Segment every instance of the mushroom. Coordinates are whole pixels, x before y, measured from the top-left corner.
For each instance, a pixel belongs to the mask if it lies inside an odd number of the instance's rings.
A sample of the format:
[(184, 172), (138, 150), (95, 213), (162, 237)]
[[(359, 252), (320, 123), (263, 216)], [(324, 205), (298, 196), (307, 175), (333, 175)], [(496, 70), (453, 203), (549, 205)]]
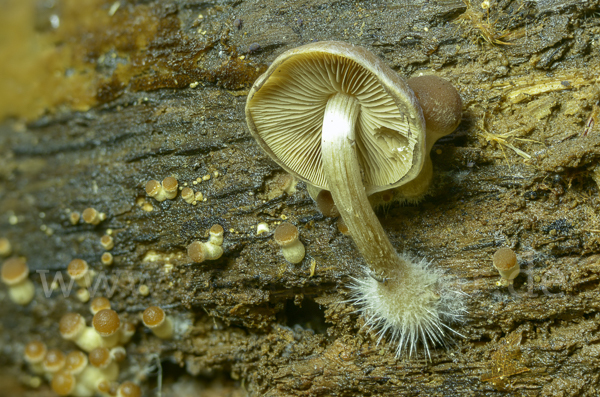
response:
[(115, 346), (119, 343), (120, 335), (119, 331), (121, 324), (118, 314), (113, 309), (102, 309), (93, 316), (92, 324), (97, 333), (102, 337), (102, 346), (110, 348)]
[(223, 236), (224, 230), (222, 226), (214, 224), (209, 231), (209, 240), (205, 243), (199, 241), (195, 241), (188, 245), (187, 250), (188, 255), (195, 263), (201, 263), (207, 260), (215, 260), (220, 258), (223, 254), (223, 250), (221, 246), (223, 242)]
[(101, 237), (100, 242), (101, 246), (106, 250), (109, 251), (110, 249), (111, 251), (114, 246), (114, 239), (109, 235), (105, 235)]
[(69, 264), (67, 268), (67, 272), (70, 277), (81, 287), (87, 288), (91, 286), (94, 274), (94, 272), (89, 269), (89, 265), (85, 260), (79, 259), (73, 259)]
[(117, 391), (117, 397), (141, 397), (142, 395), (140, 387), (136, 384), (130, 381), (127, 381), (122, 384), (119, 387)]
[(250, 131), (261, 147), (285, 170), (316, 188), (329, 190), (336, 206), (367, 265), (372, 279), (360, 280), (355, 289), (359, 296), (356, 301), (370, 319), (370, 325), (391, 331), (392, 339), (398, 341), (397, 355), (408, 345), (413, 352), (420, 337), (427, 346), (427, 340), (442, 342), (443, 328), (442, 320), (456, 317), (456, 312), (447, 307), (448, 299), (439, 295), (443, 288), (438, 273), (427, 270), (426, 262), (418, 261), (397, 254), (370, 205), (368, 195), (407, 184), (419, 176), (426, 161), (425, 121), (416, 96), (406, 83), (373, 54), (362, 48), (339, 42), (316, 42), (293, 49), (281, 54), (254, 84), (248, 95), (246, 117)]
[(6, 256), (10, 255), (12, 251), (12, 247), (9, 240), (6, 238), (0, 238), (0, 256)]
[(142, 320), (145, 326), (149, 328), (154, 334), (156, 336), (162, 339), (171, 339), (173, 336), (173, 324), (171, 319), (164, 312), (160, 307), (155, 306), (151, 306), (144, 311), (142, 316)]
[(3, 263), (1, 271), (1, 281), (8, 286), (10, 299), (14, 302), (21, 305), (27, 305), (32, 301), (35, 295), (35, 289), (33, 284), (29, 278), (29, 269), (24, 259), (16, 257), (7, 260)]
[(44, 369), (42, 367), (42, 363), (45, 358), (47, 351), (47, 347), (43, 342), (39, 341), (32, 341), (26, 345), (24, 353), (24, 357), (25, 361), (29, 364), (31, 369), (35, 374), (40, 375), (44, 373)]
[(90, 312), (94, 315), (100, 311), (103, 310), (107, 309), (111, 309), (111, 305), (109, 300), (107, 298), (103, 297), (97, 297), (92, 300), (92, 301), (90, 305)]
[(84, 222), (93, 225), (98, 225), (98, 224), (106, 219), (106, 215), (104, 213), (100, 212), (93, 208), (89, 207), (84, 210), (82, 214), (82, 219), (83, 217)]
[(102, 338), (93, 327), (87, 327), (84, 319), (79, 313), (66, 313), (61, 319), (59, 323), (59, 331), (63, 339), (70, 340), (72, 341), (84, 351), (89, 352), (103, 344)]
[(277, 244), (281, 247), (284, 258), (289, 262), (293, 264), (301, 263), (305, 255), (305, 247), (299, 239), (299, 233), (297, 227), (287, 222), (278, 225), (275, 231), (273, 237)]
[(499, 272), (502, 278), (503, 284), (510, 284), (518, 275), (520, 271), (520, 267), (518, 263), (516, 255), (512, 249), (505, 247), (506, 248), (501, 248), (496, 251), (493, 256), (493, 265)]

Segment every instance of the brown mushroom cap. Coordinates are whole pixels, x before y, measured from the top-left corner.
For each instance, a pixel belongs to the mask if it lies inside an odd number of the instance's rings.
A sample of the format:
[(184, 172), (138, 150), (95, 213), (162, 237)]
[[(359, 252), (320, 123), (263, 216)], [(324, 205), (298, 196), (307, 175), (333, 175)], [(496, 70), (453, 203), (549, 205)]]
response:
[(89, 266), (88, 266), (87, 262), (81, 259), (73, 259), (68, 266), (67, 271), (70, 277), (76, 280), (83, 278), (87, 274), (89, 270)]
[(421, 106), (426, 123), (426, 128), (427, 134), (434, 134), (435, 140), (454, 131), (461, 121), (462, 111), (462, 101), (456, 89), (446, 80), (434, 75), (425, 75), (411, 78), (406, 82), (415, 94)]
[(52, 372), (56, 372), (63, 368), (66, 362), (66, 358), (64, 354), (60, 350), (56, 349), (52, 349), (47, 352), (43, 362), (43, 367), (45, 371)]
[(122, 384), (119, 387), (117, 392), (117, 396), (120, 397), (141, 397), (142, 395), (140, 387), (136, 384), (130, 381), (127, 381)]
[(28, 277), (29, 273), (29, 269), (24, 259), (16, 257), (7, 260), (3, 263), (1, 272), (1, 276), (2, 282), (9, 286), (15, 285), (21, 283)]
[(168, 193), (173, 193), (177, 191), (178, 186), (178, 182), (176, 178), (172, 177), (167, 177), (163, 179), (162, 186), (164, 190)]
[(199, 241), (193, 241), (187, 248), (187, 254), (191, 260), (197, 263), (201, 263), (205, 261), (208, 253), (205, 244)]
[(94, 224), (97, 220), (99, 214), (97, 210), (93, 208), (87, 208), (83, 211), (82, 216), (84, 222), (90, 224)]
[(153, 197), (157, 195), (160, 191), (162, 187), (160, 183), (156, 180), (149, 180), (146, 184), (145, 189), (148, 196)]
[(145, 326), (149, 328), (155, 328), (163, 324), (165, 320), (166, 316), (163, 310), (159, 307), (155, 306), (151, 306), (144, 311), (142, 316), (142, 320)]
[(186, 187), (182, 189), (181, 194), (182, 198), (187, 201), (188, 200), (192, 201), (194, 199), (195, 195), (193, 189), (189, 188), (190, 187)]
[(107, 298), (103, 297), (97, 297), (92, 300), (92, 301), (90, 305), (90, 309), (91, 313), (95, 315), (97, 313), (102, 310), (108, 309), (112, 308), (110, 302)]
[(66, 357), (66, 361), (65, 365), (64, 370), (72, 374), (77, 375), (84, 370), (88, 363), (88, 358), (83, 352), (79, 351), (74, 351), (69, 353)]
[(319, 210), (324, 216), (331, 217), (339, 217), (339, 212), (335, 204), (332, 196), (330, 192), (326, 190), (321, 190), (317, 196), (315, 202)]
[(274, 239), (280, 246), (284, 247), (298, 240), (299, 234), (297, 227), (290, 223), (286, 222), (279, 225), (276, 229), (274, 233)]
[(209, 232), (211, 235), (222, 236), (224, 232), (223, 226), (216, 224), (210, 228)]
[(26, 345), (24, 355), (25, 361), (31, 364), (36, 364), (41, 363), (44, 359), (46, 355), (47, 351), (47, 347), (43, 342), (39, 341), (32, 341)]
[(120, 326), (120, 320), (118, 314), (113, 310), (109, 309), (105, 309), (98, 312), (94, 315), (92, 323), (95, 330), (103, 337), (107, 337), (112, 335), (117, 332)]
[(76, 379), (72, 374), (65, 370), (64, 370), (55, 374), (52, 380), (51, 385), (54, 392), (61, 396), (67, 396), (71, 394), (75, 389), (76, 383)]
[(85, 328), (86, 326), (84, 318), (78, 313), (66, 313), (61, 319), (59, 323), (59, 330), (61, 335), (64, 339), (71, 340), (77, 338)]
[(99, 368), (106, 368), (112, 361), (109, 348), (101, 347), (93, 350), (89, 353), (89, 361), (92, 366)]
[(517, 260), (516, 255), (512, 249), (508, 248), (501, 248), (495, 252), (493, 256), (493, 263), (494, 267), (500, 271), (507, 271), (513, 268), (517, 264)]

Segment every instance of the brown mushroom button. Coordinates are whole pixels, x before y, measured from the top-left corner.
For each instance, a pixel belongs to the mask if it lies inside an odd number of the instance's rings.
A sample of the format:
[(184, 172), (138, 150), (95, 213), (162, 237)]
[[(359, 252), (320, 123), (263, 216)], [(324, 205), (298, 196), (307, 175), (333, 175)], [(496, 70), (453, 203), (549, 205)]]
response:
[(143, 313), (142, 319), (145, 325), (150, 328), (154, 328), (160, 326), (164, 322), (165, 318), (165, 314), (163, 310), (159, 307), (155, 306), (151, 306), (146, 309)]
[(276, 229), (274, 235), (275, 240), (280, 246), (284, 247), (294, 242), (298, 239), (299, 233), (297, 227), (287, 222), (286, 222), (279, 225)]
[(94, 315), (92, 323), (95, 329), (101, 336), (106, 337), (110, 336), (117, 332), (120, 326), (120, 320), (117, 313), (113, 310), (109, 309), (105, 309), (98, 312)]

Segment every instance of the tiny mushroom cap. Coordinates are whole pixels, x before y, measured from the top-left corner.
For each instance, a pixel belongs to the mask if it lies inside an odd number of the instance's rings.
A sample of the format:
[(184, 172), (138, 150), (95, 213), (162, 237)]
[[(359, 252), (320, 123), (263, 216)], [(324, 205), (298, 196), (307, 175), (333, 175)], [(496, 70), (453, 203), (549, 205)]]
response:
[(59, 323), (59, 331), (62, 337), (67, 340), (74, 340), (83, 333), (86, 327), (85, 320), (80, 314), (76, 313), (66, 313), (61, 319)]
[(426, 121), (427, 141), (429, 149), (438, 139), (453, 132), (460, 123), (462, 114), (462, 101), (460, 95), (450, 82), (434, 75), (423, 75), (416, 77), (410, 78), (407, 83), (415, 94), (423, 111), (423, 115)]
[(9, 259), (4, 262), (2, 268), (1, 272), (1, 276), (2, 282), (9, 286), (13, 286), (21, 283), (27, 279), (29, 274), (29, 269), (26, 263), (22, 258), (15, 257)]
[(94, 315), (92, 323), (94, 328), (98, 334), (103, 337), (108, 337), (113, 335), (119, 330), (120, 324), (120, 320), (118, 314), (114, 310), (108, 309), (103, 309), (98, 312)]
[(280, 246), (285, 247), (293, 243), (298, 240), (299, 234), (297, 227), (290, 223), (284, 222), (277, 227), (274, 234), (274, 239)]
[(103, 265), (108, 266), (112, 265), (114, 258), (112, 254), (108, 252), (104, 252), (101, 257), (101, 261)]
[(82, 372), (88, 364), (88, 358), (83, 352), (79, 351), (74, 351), (69, 353), (66, 357), (66, 361), (65, 365), (64, 370), (72, 374), (76, 375)]
[(43, 342), (39, 341), (32, 341), (26, 345), (24, 355), (25, 361), (30, 364), (37, 364), (41, 363), (44, 359), (46, 355), (47, 351), (47, 347)]
[(0, 256), (8, 256), (12, 252), (12, 248), (10, 242), (7, 238), (0, 238)]
[(305, 250), (304, 246), (299, 239), (299, 233), (297, 227), (287, 222), (286, 222), (279, 225), (276, 229), (273, 236), (276, 243), (282, 247), (282, 252), (285, 259), (291, 263), (300, 263), (303, 259), (305, 255)]
[(97, 314), (100, 310), (110, 309), (111, 307), (110, 301), (107, 298), (103, 297), (97, 297), (92, 300), (92, 301), (90, 305), (90, 310), (93, 315)]
[(54, 373), (59, 371), (65, 366), (66, 362), (66, 358), (64, 354), (60, 350), (56, 349), (50, 349), (47, 353), (42, 364), (45, 371), (50, 373)]
[(111, 364), (112, 360), (111, 354), (109, 349), (105, 347), (101, 347), (93, 350), (89, 353), (89, 363), (95, 367), (103, 369), (107, 367)]
[(165, 315), (164, 311), (159, 307), (155, 306), (151, 306), (146, 309), (143, 313), (142, 318), (144, 325), (151, 329), (155, 336), (164, 339), (169, 339), (173, 337), (173, 325), (171, 319)]
[(187, 247), (187, 251), (188, 255), (193, 261), (197, 263), (201, 263), (207, 260), (215, 260), (220, 258), (223, 254), (223, 250), (220, 245), (210, 243), (205, 243), (198, 241), (194, 241)]
[(164, 311), (160, 307), (156, 306), (150, 306), (144, 311), (142, 316), (142, 320), (145, 326), (152, 329), (158, 327), (163, 324), (166, 318)]
[(113, 361), (117, 362), (121, 362), (125, 359), (127, 354), (125, 348), (121, 346), (116, 346), (110, 350), (110, 355)]
[(142, 393), (140, 387), (136, 384), (130, 381), (125, 382), (119, 386), (117, 393), (117, 397), (141, 397)]
[(102, 235), (100, 242), (102, 247), (107, 250), (111, 250), (114, 246), (114, 241), (112, 237), (108, 235), (104, 235), (103, 237)]
[(178, 189), (178, 180), (173, 177), (167, 177), (163, 179), (162, 186), (168, 199), (172, 199), (176, 197)]
[[(146, 184), (145, 189), (148, 196), (156, 198), (156, 197), (160, 195), (163, 190), (163, 189), (160, 183), (156, 180), (149, 180)], [(163, 202), (164, 198), (161, 200), (156, 199)]]
[(68, 264), (67, 271), (70, 277), (77, 281), (84, 279), (89, 273), (89, 267), (87, 262), (81, 259), (74, 259)]
[(194, 191), (190, 188), (189, 187), (185, 187), (181, 192), (181, 195), (185, 202), (190, 203), (190, 204), (194, 201), (195, 197)]
[(53, 391), (60, 396), (67, 396), (72, 394), (75, 389), (76, 385), (76, 380), (74, 375), (66, 370), (64, 370), (55, 374), (52, 379), (51, 384)]
[(209, 233), (210, 237), (209, 238), (209, 243), (212, 244), (221, 246), (223, 242), (223, 236), (224, 230), (222, 226), (217, 224), (215, 224), (210, 228)]
[(315, 200), (317, 206), (319, 210), (324, 216), (331, 217), (339, 217), (339, 211), (338, 211), (332, 196), (330, 192), (326, 190), (321, 190), (317, 196)]
[(507, 280), (512, 280), (517, 277), (520, 271), (520, 268), (518, 264), (516, 255), (512, 249), (504, 247), (506, 248), (501, 248), (494, 253), (493, 258), (493, 263), (494, 267), (498, 270), (502, 277)]
[(85, 223), (96, 225), (98, 224), (106, 218), (105, 214), (97, 211), (96, 209), (90, 207), (85, 209), (82, 214), (82, 217)]

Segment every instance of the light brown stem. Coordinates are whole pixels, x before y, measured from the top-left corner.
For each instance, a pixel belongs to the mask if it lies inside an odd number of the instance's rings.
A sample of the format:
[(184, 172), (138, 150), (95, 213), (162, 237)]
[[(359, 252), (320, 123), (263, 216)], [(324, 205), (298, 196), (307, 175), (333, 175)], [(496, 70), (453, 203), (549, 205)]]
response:
[(361, 175), (361, 170), (356, 151), (355, 132), (356, 121), (360, 111), (359, 102), (352, 96), (338, 93), (331, 97), (327, 103), (323, 122), (322, 141), (322, 153), (324, 173), (334, 201), (357, 247), (363, 256), (374, 276), (381, 280), (388, 278), (388, 274), (392, 271), (397, 275), (403, 276), (401, 269), (406, 269), (407, 265), (397, 254), (386, 235), (367, 198)]

